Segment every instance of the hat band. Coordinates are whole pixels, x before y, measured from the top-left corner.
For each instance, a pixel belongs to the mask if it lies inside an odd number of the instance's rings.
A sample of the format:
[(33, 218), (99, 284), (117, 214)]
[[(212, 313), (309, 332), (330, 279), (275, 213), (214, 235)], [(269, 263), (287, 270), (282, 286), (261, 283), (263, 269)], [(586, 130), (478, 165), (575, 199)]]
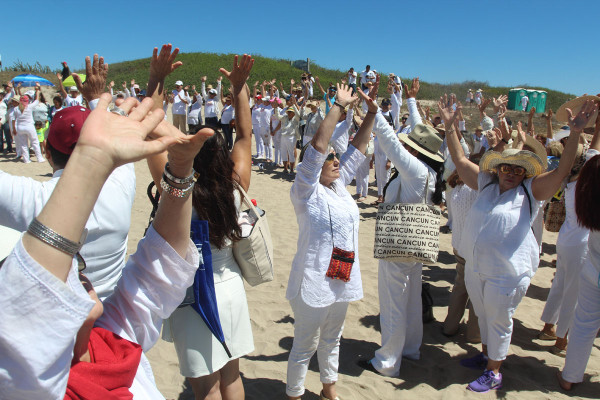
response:
[(426, 146), (419, 142), (415, 140), (409, 135), (408, 134), (408, 139), (420, 147), (426, 150), (435, 155), (437, 155), (438, 151), (437, 151), (430, 149)]

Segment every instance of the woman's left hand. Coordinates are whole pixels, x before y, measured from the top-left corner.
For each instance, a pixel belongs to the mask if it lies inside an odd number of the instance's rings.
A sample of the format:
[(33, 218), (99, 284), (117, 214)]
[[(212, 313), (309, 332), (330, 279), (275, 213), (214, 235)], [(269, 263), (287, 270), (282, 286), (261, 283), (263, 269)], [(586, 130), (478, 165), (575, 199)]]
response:
[(366, 95), (360, 88), (355, 91), (357, 92), (359, 97), (366, 103), (368, 108), (368, 112), (375, 114), (376, 114), (379, 108), (375, 100)]
[(598, 105), (595, 101), (591, 100), (587, 100), (584, 104), (579, 112), (574, 117), (571, 109), (567, 108), (566, 110), (568, 114), (568, 123), (572, 133), (581, 133), (594, 113), (598, 110)]
[(149, 156), (162, 152), (175, 143), (187, 141), (186, 136), (180, 132), (176, 135), (171, 131), (155, 130), (163, 120), (165, 113), (161, 110), (150, 112), (154, 101), (146, 97), (140, 104), (135, 98), (128, 98), (119, 106), (129, 117), (124, 117), (106, 110), (113, 98), (107, 93), (101, 95), (96, 109), (92, 111), (84, 124), (76, 147), (74, 151), (84, 158), (88, 159), (109, 173), (118, 166), (143, 159)]

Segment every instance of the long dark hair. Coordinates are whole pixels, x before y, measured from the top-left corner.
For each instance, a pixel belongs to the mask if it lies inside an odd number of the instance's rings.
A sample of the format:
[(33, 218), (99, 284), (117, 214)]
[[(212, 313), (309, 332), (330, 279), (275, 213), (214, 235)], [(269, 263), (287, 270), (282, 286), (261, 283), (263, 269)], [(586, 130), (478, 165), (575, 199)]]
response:
[[(419, 152), (416, 158), (432, 168), (436, 174), (435, 190), (431, 197), (433, 204), (438, 205), (442, 203), (443, 199), (442, 195), (445, 188), (445, 184), (443, 181), (444, 167), (444, 163), (435, 161), (430, 158)], [(391, 182), (398, 177), (399, 174), (397, 170), (390, 178), (384, 188), (383, 193), (384, 198), (388, 187)]]
[(226, 141), (220, 131), (215, 129), (215, 134), (205, 142), (201, 150), (194, 159), (194, 169), (199, 173), (193, 191), (193, 206), (200, 219), (208, 221), (209, 229), (209, 241), (218, 248), (222, 248), (228, 239), (234, 242), (241, 239), (241, 230), (238, 223), (234, 192), (238, 187), (233, 178), (234, 164), (230, 157)]
[(600, 155), (596, 155), (586, 162), (579, 175), (576, 186), (575, 195), (575, 211), (580, 225), (591, 230), (600, 230), (600, 214), (597, 210), (598, 200), (600, 197)]

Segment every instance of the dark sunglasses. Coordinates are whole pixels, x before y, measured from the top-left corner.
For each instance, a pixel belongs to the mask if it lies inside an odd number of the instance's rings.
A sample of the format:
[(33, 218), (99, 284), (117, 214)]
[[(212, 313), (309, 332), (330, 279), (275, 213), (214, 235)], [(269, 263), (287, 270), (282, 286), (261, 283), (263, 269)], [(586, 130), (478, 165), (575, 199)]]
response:
[(78, 265), (78, 272), (81, 272), (85, 270), (87, 266), (85, 261), (79, 252), (78, 251), (75, 255)]
[(333, 162), (334, 160), (335, 159), (340, 160), (340, 155), (336, 153), (329, 153), (325, 160), (327, 162)]
[(501, 164), (499, 167), (499, 171), (504, 174), (508, 174), (511, 173), (516, 176), (521, 176), (525, 174), (526, 170), (526, 169), (520, 166), (511, 165), (507, 164)]

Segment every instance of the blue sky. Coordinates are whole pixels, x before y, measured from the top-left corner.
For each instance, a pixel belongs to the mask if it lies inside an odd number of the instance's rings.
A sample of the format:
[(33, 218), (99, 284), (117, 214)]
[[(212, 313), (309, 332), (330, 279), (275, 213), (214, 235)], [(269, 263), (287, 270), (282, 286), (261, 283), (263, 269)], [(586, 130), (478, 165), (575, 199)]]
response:
[[(310, 58), (322, 66), (343, 69), (353, 66), (359, 72), (368, 64), (378, 71), (394, 72), (404, 78), (418, 76), (425, 81), (446, 83), (472, 80), (489, 81), (491, 85), (514, 86), (526, 84), (574, 93), (600, 93), (600, 56), (597, 31), (600, 14), (600, 1), (509, 0), (491, 1), (432, 0), (428, 1), (270, 1), (215, 1), (161, 0), (103, 2), (30, 0), (26, 2), (3, 0), (3, 29), (5, 33), (0, 50), (3, 66), (9, 66), (18, 59), (30, 63), (39, 62), (57, 69), (64, 58), (74, 68), (82, 67), (84, 56), (98, 52), (110, 63), (150, 56), (152, 47), (169, 42), (186, 52), (252, 53), (270, 57), (293, 59)], [(28, 34), (23, 21), (27, 21)]]

